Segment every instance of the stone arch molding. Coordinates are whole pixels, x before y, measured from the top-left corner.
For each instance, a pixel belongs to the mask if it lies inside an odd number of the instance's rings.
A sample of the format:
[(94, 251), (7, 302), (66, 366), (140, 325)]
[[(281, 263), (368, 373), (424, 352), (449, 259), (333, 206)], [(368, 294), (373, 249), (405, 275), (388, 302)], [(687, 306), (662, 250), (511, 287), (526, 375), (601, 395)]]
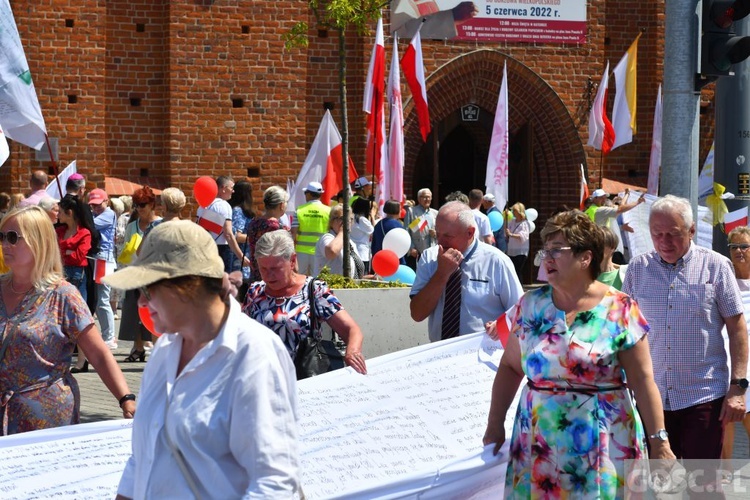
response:
[[(503, 64), (507, 62), (509, 103), (509, 127), (511, 134), (525, 124), (531, 124), (534, 130), (533, 155), (536, 181), (532, 196), (541, 202), (540, 193), (544, 193), (543, 198), (555, 197), (559, 203), (572, 201), (577, 195), (580, 164), (586, 164), (585, 152), (573, 120), (565, 104), (551, 86), (540, 76), (521, 62), (496, 50), (480, 49), (459, 56), (444, 64), (428, 77), (426, 82), (431, 121), (434, 126), (465, 105), (471, 103), (491, 112), (495, 112), (503, 71)], [(411, 177), (420, 150), (423, 145), (413, 104), (410, 99), (405, 106), (405, 135), (407, 176)]]

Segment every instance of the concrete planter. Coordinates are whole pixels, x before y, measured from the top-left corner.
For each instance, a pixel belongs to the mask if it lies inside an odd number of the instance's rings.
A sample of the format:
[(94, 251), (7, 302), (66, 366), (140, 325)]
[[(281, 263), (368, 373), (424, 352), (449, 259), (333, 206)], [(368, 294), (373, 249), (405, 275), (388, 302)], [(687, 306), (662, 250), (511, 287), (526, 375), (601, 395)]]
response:
[(427, 320), (417, 323), (411, 319), (409, 307), (409, 296), (410, 288), (363, 288), (359, 289), (334, 289), (333, 292), (360, 327), (364, 336), (363, 353), (367, 359), (419, 345), (429, 343), (427, 324)]

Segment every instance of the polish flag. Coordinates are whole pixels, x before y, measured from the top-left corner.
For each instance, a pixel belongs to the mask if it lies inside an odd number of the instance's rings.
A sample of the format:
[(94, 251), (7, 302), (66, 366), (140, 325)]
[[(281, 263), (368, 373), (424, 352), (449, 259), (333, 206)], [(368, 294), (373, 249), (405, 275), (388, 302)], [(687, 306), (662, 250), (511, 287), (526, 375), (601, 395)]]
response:
[(215, 240), (222, 234), (224, 226), (226, 220), (225, 216), (211, 209), (205, 208), (199, 208), (197, 212), (197, 221), (198, 225), (209, 231)]
[(613, 71), (615, 77), (616, 91), (613, 108), (612, 121), (615, 137), (612, 149), (631, 142), (636, 130), (637, 88), (637, 46), (641, 33), (637, 37)]
[(424, 71), (424, 66), (422, 54), (420, 34), (418, 30), (410, 42), (410, 44), (401, 60), (401, 66), (414, 100), (423, 141), (426, 141), (431, 129), (427, 99), (427, 95)]
[(582, 211), (585, 210), (585, 203), (587, 199), (588, 199), (590, 195), (587, 181), (584, 170), (583, 164), (580, 164), (581, 181), (580, 192), (580, 208)]
[[(287, 212), (293, 212), (299, 206), (306, 203), (302, 190), (312, 181), (319, 182), (323, 185), (324, 193), (321, 199), (323, 203), (329, 204), (331, 197), (336, 195), (344, 187), (343, 180), (343, 157), (341, 136), (329, 111), (327, 109), (320, 126), (306, 159), (294, 184), (294, 192), (289, 193)], [(349, 156), (349, 180), (359, 178), (353, 162)]]
[(367, 115), (367, 162), (366, 173), (375, 173), (379, 180), (383, 174), (386, 166), (384, 97), (385, 89), (385, 53), (382, 18), (378, 18), (375, 43), (372, 50), (365, 87), (363, 109)]
[(101, 284), (101, 279), (106, 276), (114, 273), (116, 265), (115, 262), (110, 262), (103, 259), (96, 259), (95, 264), (95, 274), (94, 272), (95, 283)]
[(498, 338), (504, 348), (506, 347), (512, 328), (512, 321), (516, 314), (517, 306), (514, 305), (513, 307), (501, 315), (497, 320), (496, 327)]
[(724, 219), (724, 229), (726, 235), (735, 228), (748, 225), (748, 208), (747, 206), (740, 209), (725, 214)]
[(658, 197), (659, 181), (662, 153), (662, 94), (661, 85), (659, 85), (653, 123), (652, 141), (647, 188), (647, 193)]
[(494, 195), (497, 207), (503, 210), (508, 200), (508, 185), (509, 163), (508, 159), (509, 143), (509, 130), (508, 121), (509, 113), (507, 71), (505, 63), (503, 73), (495, 115), (486, 169), (486, 176), (485, 180), (486, 192)]
[(390, 128), (388, 158), (389, 167), (387, 171), (386, 198), (395, 200), (400, 203), (404, 202), (403, 173), (405, 160), (403, 126), (403, 112), (398, 51), (398, 38), (394, 34), (393, 50), (387, 90), (387, 96), (390, 109)]
[(589, 139), (587, 144), (591, 146), (605, 154), (609, 153), (615, 140), (615, 133), (611, 123), (606, 114), (607, 93), (609, 76), (609, 63), (608, 61), (589, 115)]

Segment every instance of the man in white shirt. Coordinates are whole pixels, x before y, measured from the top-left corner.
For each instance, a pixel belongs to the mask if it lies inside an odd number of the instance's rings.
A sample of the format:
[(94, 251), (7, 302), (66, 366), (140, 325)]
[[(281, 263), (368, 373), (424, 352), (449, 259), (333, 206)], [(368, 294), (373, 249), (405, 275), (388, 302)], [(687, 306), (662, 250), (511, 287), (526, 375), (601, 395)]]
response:
[(478, 189), (472, 189), (469, 194), (469, 205), (472, 210), (478, 229), (478, 234), (482, 241), (493, 246), (495, 243), (495, 239), (491, 229), (491, 225), (488, 217), (480, 211), (484, 195), (482, 191)]
[(217, 198), (205, 209), (199, 207), (197, 214), (199, 221), (199, 225), (201, 219), (214, 219), (221, 229), (218, 228), (208, 229), (218, 247), (219, 253), (225, 264), (225, 270), (227, 273), (231, 272), (231, 253), (233, 252), (242, 262), (242, 266), (249, 266), (250, 262), (244, 255), (236, 240), (232, 226), (232, 209), (228, 202), (234, 191), (234, 182), (231, 176), (219, 176), (216, 180), (218, 189)]

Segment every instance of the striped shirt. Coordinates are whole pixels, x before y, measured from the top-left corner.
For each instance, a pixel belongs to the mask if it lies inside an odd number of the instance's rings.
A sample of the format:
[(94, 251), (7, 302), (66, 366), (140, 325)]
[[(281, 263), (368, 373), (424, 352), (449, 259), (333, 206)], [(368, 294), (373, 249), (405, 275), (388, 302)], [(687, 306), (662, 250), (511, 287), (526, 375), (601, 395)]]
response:
[(723, 320), (743, 313), (744, 309), (732, 265), (729, 259), (713, 251), (691, 243), (688, 252), (674, 264), (665, 263), (655, 250), (632, 259), (628, 267), (622, 291), (636, 299), (651, 328), (648, 336), (656, 383), (661, 395), (665, 410), (679, 410), (724, 397), (729, 387), (728, 355), (722, 337)]

